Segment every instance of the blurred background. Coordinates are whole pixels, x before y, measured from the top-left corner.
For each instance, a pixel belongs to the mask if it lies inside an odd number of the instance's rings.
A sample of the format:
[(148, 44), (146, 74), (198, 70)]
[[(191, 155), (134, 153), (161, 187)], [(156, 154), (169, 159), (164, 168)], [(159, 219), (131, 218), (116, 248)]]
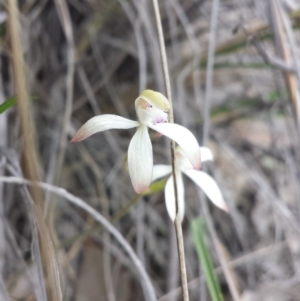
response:
[[(299, 86), (300, 74), (300, 2), (296, 0), (159, 0), (170, 72), (175, 120), (191, 130), (201, 144), (211, 148), (215, 161), (203, 163), (204, 168), (217, 182), (229, 207), (229, 215), (207, 202), (189, 179), (185, 179), (186, 213), (183, 225), (190, 300), (211, 300), (192, 238), (190, 221), (199, 216), (208, 223), (204, 238), (225, 300), (257, 301), (285, 301), (300, 300), (300, 150), (299, 146), (300, 106)], [(149, 88), (165, 93), (158, 43), (151, 0), (145, 0), (22, 0), (18, 3), (20, 14), (22, 51), (25, 60), (29, 107), (33, 129), (33, 139), (26, 150), (33, 156), (28, 168), (23, 155), (27, 130), (22, 122), (23, 111), (16, 104), (16, 85), (12, 66), (13, 58), (7, 3), (0, 1), (0, 32), (1, 46), (0, 103), (10, 104), (0, 115), (0, 176), (28, 177), (31, 163), (36, 165), (38, 180), (64, 188), (82, 199), (111, 221), (132, 247), (145, 267), (160, 301), (181, 300), (176, 241), (172, 224), (165, 209), (163, 185), (138, 198), (133, 190), (127, 170), (126, 153), (134, 130), (115, 130), (98, 134), (76, 145), (68, 142), (82, 124), (95, 115), (110, 113), (136, 120), (134, 101), (142, 90)], [(135, 268), (123, 249), (90, 215), (58, 196), (43, 190), (40, 205), (53, 245), (50, 254), (57, 259), (63, 300), (85, 301), (113, 301), (146, 300)], [(27, 187), (0, 182), (0, 300), (46, 300), (41, 288), (41, 269), (38, 259), (40, 246), (36, 242), (35, 226), (32, 222)], [(169, 140), (151, 133), (155, 164), (170, 162)], [(220, 262), (225, 262), (226, 278)], [(46, 287), (49, 276), (44, 272)]]

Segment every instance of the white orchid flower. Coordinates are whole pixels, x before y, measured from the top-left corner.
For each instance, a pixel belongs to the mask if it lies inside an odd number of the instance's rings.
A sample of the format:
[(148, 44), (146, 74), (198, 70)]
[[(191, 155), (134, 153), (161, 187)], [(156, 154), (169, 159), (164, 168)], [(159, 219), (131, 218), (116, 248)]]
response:
[(138, 118), (138, 121), (134, 121), (115, 115), (108, 114), (96, 116), (87, 121), (79, 130), (70, 142), (79, 142), (98, 132), (113, 129), (128, 129), (137, 127), (137, 131), (131, 140), (128, 151), (128, 162), (129, 172), (133, 187), (137, 194), (141, 193), (147, 189), (151, 183), (152, 178), (153, 162), (152, 146), (148, 131), (148, 127), (173, 140), (182, 148), (190, 163), (195, 169), (199, 170), (201, 166), (200, 152), (198, 142), (192, 133), (184, 127), (177, 124), (168, 123), (168, 113), (170, 108), (168, 99), (160, 93), (150, 90), (144, 90), (135, 101), (135, 107)]
[[(190, 163), (181, 147), (177, 147), (175, 151), (175, 172), (178, 196), (178, 208), (181, 221), (183, 220), (184, 214), (184, 185), (182, 176), (182, 172), (186, 175), (200, 187), (211, 201), (218, 207), (227, 212), (228, 212), (227, 206), (224, 200), (221, 192), (217, 184), (213, 178), (206, 173), (198, 170), (195, 170)], [(165, 188), (165, 200), (168, 213), (172, 221), (174, 221), (176, 216), (176, 209), (174, 189), (173, 177), (172, 175), (167, 181)], [(173, 172), (171, 165), (154, 165), (152, 181), (153, 182)], [(209, 148), (205, 147), (200, 147), (201, 158), (202, 162), (210, 160), (213, 161), (213, 155)]]

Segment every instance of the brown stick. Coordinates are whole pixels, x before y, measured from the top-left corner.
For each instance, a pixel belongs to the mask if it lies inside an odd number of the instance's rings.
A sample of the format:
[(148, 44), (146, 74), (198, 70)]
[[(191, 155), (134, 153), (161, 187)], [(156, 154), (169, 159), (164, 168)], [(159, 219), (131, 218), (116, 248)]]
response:
[[(19, 11), (16, 0), (7, 0), (7, 4), (9, 15), (9, 28), (11, 40), (11, 51), (12, 65), (14, 77), (17, 100), (17, 105), (20, 124), (20, 132), (23, 144), (22, 161), (24, 176), (31, 181), (37, 182), (39, 178), (38, 172), (39, 168), (37, 151), (35, 144), (35, 131), (33, 123), (33, 119), (28, 98), (27, 86), (25, 72), (25, 66), (20, 35)], [(42, 260), (42, 265), (44, 274), (47, 278), (46, 284), (48, 301), (62, 301), (62, 295), (60, 285), (60, 280), (57, 271), (58, 269), (54, 249), (49, 235), (48, 230), (42, 215), (41, 210), (43, 195), (40, 189), (34, 185), (30, 190), (35, 206), (34, 215), (39, 234), (39, 246)]]
[[(189, 301), (189, 296), (187, 282), (186, 266), (185, 261), (184, 246), (182, 232), (182, 227), (181, 220), (179, 214), (178, 194), (176, 181), (175, 166), (175, 142), (171, 140), (171, 146), (170, 144), (171, 151), (172, 173), (173, 177), (174, 189), (176, 208), (176, 216), (174, 224), (176, 232), (177, 242), (179, 261), (182, 291), (183, 301)], [(164, 37), (162, 27), (160, 13), (158, 4), (157, 0), (153, 0), (153, 5), (158, 35), (160, 51), (162, 61), (162, 65), (164, 77), (165, 86), (166, 90), (166, 95), (170, 103), (170, 108), (169, 119), (170, 123), (174, 123), (173, 107), (171, 91), (167, 59), (164, 41)]]

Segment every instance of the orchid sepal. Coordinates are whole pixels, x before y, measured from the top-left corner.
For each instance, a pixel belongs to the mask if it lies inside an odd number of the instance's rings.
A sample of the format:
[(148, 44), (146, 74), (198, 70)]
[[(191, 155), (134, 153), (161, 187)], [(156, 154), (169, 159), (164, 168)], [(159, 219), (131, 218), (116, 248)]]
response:
[(200, 152), (199, 145), (195, 137), (189, 130), (184, 127), (177, 124), (165, 123), (159, 123), (154, 125), (150, 123), (147, 126), (176, 142), (183, 150), (190, 162), (196, 170), (200, 170), (201, 166), (201, 156)]
[(221, 192), (218, 186), (213, 178), (206, 173), (202, 172), (203, 171), (189, 170), (185, 170), (184, 173), (198, 186), (202, 189), (209, 199), (213, 204), (221, 209), (226, 212), (228, 212), (228, 208), (224, 200)]
[(140, 126), (140, 123), (117, 115), (109, 114), (105, 114), (103, 115), (99, 115), (92, 118), (87, 121), (77, 132), (70, 142), (79, 142), (86, 139), (87, 138), (96, 133), (111, 129), (128, 129)]
[[(179, 185), (177, 182), (178, 191), (178, 199), (180, 206), (180, 216), (181, 220), (183, 219), (184, 209), (184, 197), (182, 194), (182, 190), (183, 192), (185, 187), (181, 188), (181, 184), (183, 185), (182, 173), (186, 174), (195, 184), (201, 188), (212, 203), (218, 207), (228, 213), (228, 209), (221, 192), (217, 184), (213, 178), (204, 172), (195, 170), (187, 158), (186, 154), (184, 152), (181, 147), (177, 146), (175, 152), (175, 172), (177, 181), (179, 180)], [(173, 222), (176, 214), (175, 205), (175, 200), (173, 182), (173, 176), (171, 175), (167, 181), (165, 188), (165, 200), (168, 214)], [(172, 167), (169, 165), (155, 165), (153, 168), (153, 172), (152, 181), (154, 181), (172, 173)], [(198, 152), (201, 152), (201, 157), (204, 161), (208, 161), (213, 159), (213, 155), (209, 148), (205, 147), (200, 147)]]
[(147, 127), (142, 124), (137, 130), (130, 142), (128, 150), (128, 163), (129, 173), (132, 183), (135, 192), (139, 194), (143, 192), (150, 186), (152, 177), (153, 161), (152, 146)]
[[(173, 176), (170, 176), (170, 177), (167, 181), (165, 188), (165, 200), (167, 211), (171, 220), (174, 222), (177, 214), (176, 209), (176, 203), (174, 189), (174, 183)], [(182, 173), (178, 171), (175, 172), (177, 190), (178, 204), (178, 212), (181, 223), (183, 221), (185, 208), (184, 197), (184, 186), (182, 177)]]

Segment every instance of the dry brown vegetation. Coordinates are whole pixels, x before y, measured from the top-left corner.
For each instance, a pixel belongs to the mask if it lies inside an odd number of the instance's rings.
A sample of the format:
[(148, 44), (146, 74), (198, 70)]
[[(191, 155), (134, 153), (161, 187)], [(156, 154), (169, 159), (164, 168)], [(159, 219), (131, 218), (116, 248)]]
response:
[[(78, 128), (87, 120), (97, 114), (108, 113), (120, 115), (135, 120), (134, 101), (139, 93), (147, 87), (164, 93), (164, 84), (151, 0), (94, 1), (90, 0), (49, 0), (19, 1), (18, 6), (20, 13), (14, 20), (11, 9), (14, 0), (1, 1), (0, 22), (1, 53), (0, 103), (17, 94), (17, 105), (0, 115), (0, 301), (12, 300), (137, 301), (148, 298), (144, 275), (116, 236), (122, 234), (140, 259), (160, 301), (181, 300), (175, 234), (165, 208), (163, 190), (144, 196), (121, 217), (114, 218), (131, 200), (137, 200), (131, 185), (126, 162), (126, 152), (134, 130), (111, 131), (98, 134), (79, 144), (67, 143)], [(206, 242), (211, 253), (225, 300), (256, 301), (300, 301), (300, 131), (300, 34), (300, 5), (298, 0), (223, 0), (161, 0), (160, 4), (171, 79), (175, 121), (189, 128), (201, 143), (208, 145), (214, 153), (215, 162), (202, 164), (218, 182), (230, 210), (229, 215), (208, 204), (208, 209), (201, 194), (186, 178), (186, 213), (183, 226), (190, 300), (210, 300), (191, 236), (189, 221), (200, 215), (206, 219), (208, 227)], [(118, 232), (111, 235), (95, 219), (96, 215), (67, 201), (73, 198), (64, 191), (6, 183), (12, 177), (21, 179), (38, 180), (64, 189), (88, 203), (114, 225)], [(152, 134), (155, 164), (169, 161), (169, 142)], [(22, 74), (22, 56), (25, 61), (25, 83), (18, 79)], [(20, 20), (20, 34), (11, 26)]]

